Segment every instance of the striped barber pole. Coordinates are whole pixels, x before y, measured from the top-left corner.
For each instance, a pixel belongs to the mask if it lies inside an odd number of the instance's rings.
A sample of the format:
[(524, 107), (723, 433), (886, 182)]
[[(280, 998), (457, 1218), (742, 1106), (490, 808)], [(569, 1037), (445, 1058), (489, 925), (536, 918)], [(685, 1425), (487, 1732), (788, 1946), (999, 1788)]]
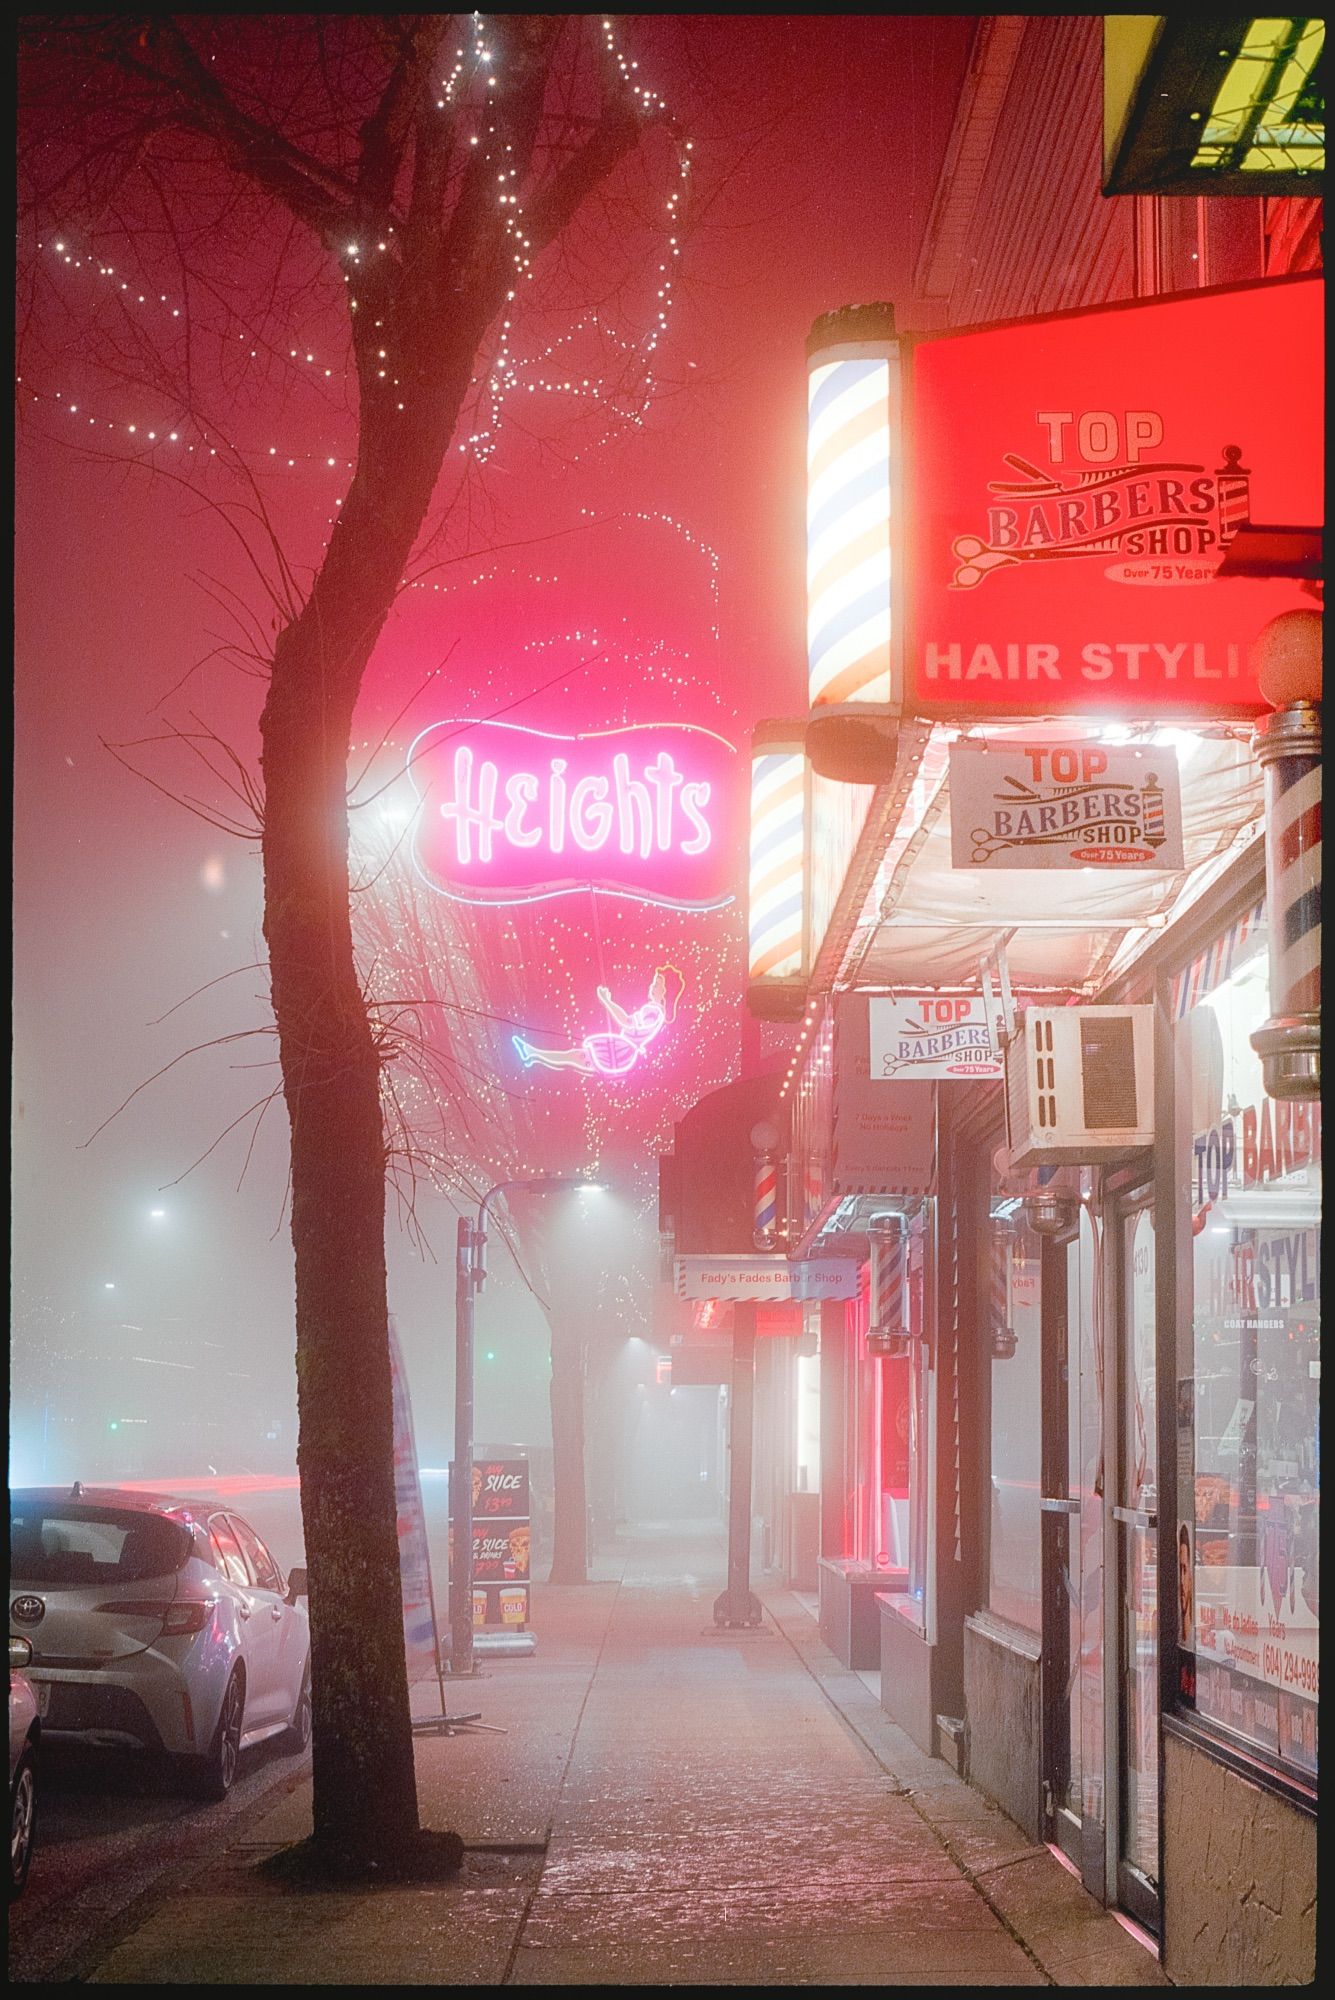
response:
[(871, 1303), (870, 1331), (881, 1336), (904, 1337), (907, 1333), (905, 1274), (905, 1234), (903, 1217), (893, 1213), (882, 1213), (869, 1218), (868, 1232), (871, 1249)]
[(805, 760), (800, 750), (760, 751), (752, 760), (750, 838), (748, 979), (799, 978), (804, 971), (805, 800), (806, 796)]
[(775, 1246), (777, 1235), (777, 1197), (778, 1163), (774, 1156), (761, 1156), (756, 1161), (755, 1167), (753, 1240), (756, 1248), (763, 1251), (771, 1250)]
[(832, 341), (827, 360), (815, 349), (809, 379), (807, 533), (809, 699), (813, 709), (850, 703), (888, 704), (891, 698), (891, 400), (897, 386), (898, 354), (893, 338)]
[(1265, 771), (1267, 898), (1270, 932), (1270, 995), (1272, 1015), (1283, 1020), (1320, 1012), (1321, 794), (1321, 739), (1319, 711), (1302, 702), (1272, 714), (1258, 732), (1254, 743)]

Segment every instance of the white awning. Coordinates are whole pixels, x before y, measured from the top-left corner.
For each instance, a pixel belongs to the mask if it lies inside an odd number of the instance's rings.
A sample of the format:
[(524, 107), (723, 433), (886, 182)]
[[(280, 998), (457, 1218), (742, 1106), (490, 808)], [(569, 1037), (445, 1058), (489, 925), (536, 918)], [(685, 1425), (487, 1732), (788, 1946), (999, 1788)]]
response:
[(1034, 738), (1041, 730), (1034, 722), (960, 730), (937, 724), (913, 751), (918, 765), (903, 812), (875, 875), (836, 983), (868, 987), (978, 987), (982, 960), (1004, 943), (1011, 981), (1016, 988), (1092, 993), (1132, 962), (1153, 936), (1192, 903), (1235, 856), (1261, 834), (1263, 779), (1246, 726), (1219, 724), (1192, 731), (1153, 724), (1077, 722), (1065, 718), (1040, 726), (1050, 741), (1139, 741), (1176, 749), (1181, 776), (1185, 869), (1179, 872), (1135, 868), (1115, 875), (1093, 866), (1069, 870), (965, 870), (952, 867), (947, 750), (957, 735)]

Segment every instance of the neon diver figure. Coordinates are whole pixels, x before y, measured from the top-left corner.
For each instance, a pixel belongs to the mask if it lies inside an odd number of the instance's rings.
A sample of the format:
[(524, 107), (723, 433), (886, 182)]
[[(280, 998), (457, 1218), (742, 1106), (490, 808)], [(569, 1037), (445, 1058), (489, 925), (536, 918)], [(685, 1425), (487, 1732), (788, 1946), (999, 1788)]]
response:
[(630, 1071), (665, 1025), (674, 1019), (678, 1000), (685, 984), (682, 974), (673, 965), (656, 967), (645, 1002), (629, 1013), (612, 999), (609, 989), (601, 984), (596, 992), (614, 1027), (586, 1035), (578, 1047), (548, 1050), (536, 1048), (521, 1035), (511, 1037), (526, 1069), (536, 1063), (551, 1069), (575, 1069), (587, 1074), (622, 1076)]

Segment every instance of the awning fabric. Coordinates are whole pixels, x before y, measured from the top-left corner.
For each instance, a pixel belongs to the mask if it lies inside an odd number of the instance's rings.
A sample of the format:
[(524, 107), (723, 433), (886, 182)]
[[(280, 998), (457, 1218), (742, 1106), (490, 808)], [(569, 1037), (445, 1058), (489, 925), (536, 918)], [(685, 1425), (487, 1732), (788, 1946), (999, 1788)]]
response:
[[(957, 730), (936, 725), (920, 752), (915, 780), (856, 927), (841, 982), (866, 987), (978, 987), (983, 959), (1002, 943), (1014, 987), (1091, 994), (1115, 969), (1120, 971), (1261, 830), (1263, 779), (1245, 728), (1226, 724), (1209, 734), (1144, 725), (1120, 725), (1119, 740), (1147, 740), (1176, 749), (1181, 773), (1185, 871), (1130, 870), (1114, 875), (1093, 866), (1066, 871), (992, 870), (974, 872), (952, 867), (947, 749)], [(1108, 729), (1061, 722), (1040, 731), (1054, 742), (1109, 735)], [(1033, 737), (1041, 732), (1032, 724), (987, 730), (989, 737)]]

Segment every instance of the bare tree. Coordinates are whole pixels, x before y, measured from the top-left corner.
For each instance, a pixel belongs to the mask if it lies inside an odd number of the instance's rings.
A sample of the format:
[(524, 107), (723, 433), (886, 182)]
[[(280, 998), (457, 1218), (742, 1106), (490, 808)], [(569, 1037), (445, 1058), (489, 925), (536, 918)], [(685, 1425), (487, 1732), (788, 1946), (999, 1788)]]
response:
[[(386, 1137), (381, 1088), (384, 1043), (359, 981), (349, 914), (348, 763), (353, 712), (373, 650), (420, 541), (485, 342), (536, 263), (663, 115), (658, 100), (633, 80), (601, 16), (29, 16), (24, 28), (39, 144), (31, 213), (68, 222), (86, 198), (111, 211), (135, 182), (152, 188), (165, 231), (199, 281), (220, 216), (201, 213), (200, 167), (225, 202), (261, 203), (312, 283), (343, 278), (356, 388), (354, 471), (309, 585), (280, 560), (262, 718), (264, 930), (291, 1144), (291, 1230), (295, 1250), (299, 1455), (313, 1634), (314, 1842), (322, 1860), (348, 1870), (385, 1865), (415, 1845), (418, 1821), (398, 1586), (385, 1270)], [(63, 112), (76, 140), (74, 166), (51, 136)]]

